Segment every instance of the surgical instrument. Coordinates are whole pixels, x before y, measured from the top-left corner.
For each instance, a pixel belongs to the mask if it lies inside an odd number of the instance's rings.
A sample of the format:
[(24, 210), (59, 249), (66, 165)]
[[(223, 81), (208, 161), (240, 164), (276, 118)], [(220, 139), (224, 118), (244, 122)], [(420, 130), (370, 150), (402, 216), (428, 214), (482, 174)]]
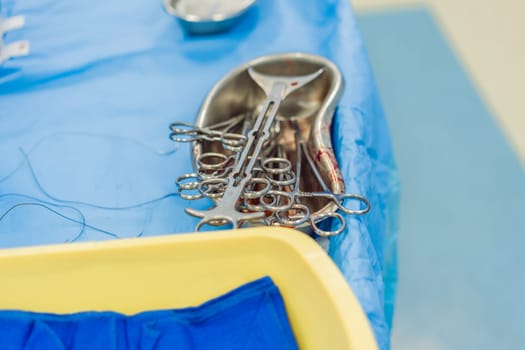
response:
[(277, 76), (260, 73), (251, 68), (247, 71), (250, 76), (263, 90), (267, 97), (260, 112), (255, 121), (254, 126), (247, 139), (241, 154), (227, 180), (227, 187), (219, 203), (206, 211), (197, 210), (190, 208), (185, 208), (188, 214), (202, 218), (196, 228), (197, 232), (205, 224), (212, 222), (225, 221), (231, 224), (236, 229), (244, 222), (265, 217), (265, 212), (256, 212), (246, 213), (238, 210), (238, 202), (245, 187), (252, 178), (252, 171), (265, 141), (269, 140), (269, 131), (273, 123), (282, 100), (292, 92), (309, 83), (323, 73), (322, 69), (310, 74), (301, 76)]

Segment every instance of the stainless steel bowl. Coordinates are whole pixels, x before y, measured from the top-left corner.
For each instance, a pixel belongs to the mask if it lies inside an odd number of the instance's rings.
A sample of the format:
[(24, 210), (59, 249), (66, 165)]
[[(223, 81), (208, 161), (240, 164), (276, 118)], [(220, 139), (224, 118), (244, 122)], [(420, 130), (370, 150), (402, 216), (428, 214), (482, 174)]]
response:
[[(278, 120), (284, 121), (288, 119), (295, 119), (299, 127), (302, 139), (307, 140), (308, 150), (325, 182), (334, 194), (344, 193), (344, 183), (331, 145), (330, 128), (333, 115), (343, 89), (343, 78), (337, 66), (323, 57), (302, 53), (289, 53), (261, 57), (240, 66), (229, 73), (213, 87), (202, 104), (196, 120), (196, 126), (203, 127), (214, 125), (240, 115), (255, 116), (265, 98), (263, 91), (249, 76), (247, 70), (252, 67), (259, 72), (276, 75), (302, 75), (315, 72), (323, 67), (324, 73), (315, 80), (288, 96), (283, 102), (279, 110)], [(287, 123), (280, 123), (281, 127), (279, 144), (284, 145), (286, 157), (294, 163), (296, 151), (294, 131)], [(325, 213), (337, 211), (337, 207), (330, 201), (320, 198), (304, 198), (303, 203), (309, 206), (312, 213)], [(300, 185), (302, 191), (314, 192), (322, 190), (308, 164), (304, 164)], [(193, 149), (194, 166), (197, 167), (196, 160), (202, 152), (229, 152), (221, 147), (220, 142), (195, 142)], [(300, 229), (309, 230), (310, 225), (306, 223)]]
[(226, 30), (233, 26), (239, 19), (255, 2), (255, 0), (165, 0), (164, 5), (167, 12), (177, 18), (186, 32), (197, 35), (218, 33)]

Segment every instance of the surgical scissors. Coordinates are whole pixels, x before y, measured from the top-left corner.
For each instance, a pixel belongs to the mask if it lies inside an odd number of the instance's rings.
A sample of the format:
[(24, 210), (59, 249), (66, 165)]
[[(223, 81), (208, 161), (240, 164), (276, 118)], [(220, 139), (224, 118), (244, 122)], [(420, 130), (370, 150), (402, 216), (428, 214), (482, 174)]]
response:
[[(321, 192), (299, 192), (299, 197), (324, 197), (334, 202), (340, 210), (349, 215), (362, 215), (366, 213), (370, 210), (370, 204), (364, 196), (357, 194), (344, 193), (342, 194), (333, 193), (325, 183), (314, 162), (310, 155), (307, 151), (304, 142), (301, 142), (300, 146), (310, 167), (314, 174), (323, 191)], [(344, 206), (344, 201), (348, 199), (355, 200), (364, 204), (366, 206), (362, 209), (350, 209)]]
[[(336, 205), (338, 209), (347, 214), (352, 215), (361, 215), (367, 213), (370, 209), (370, 205), (367, 199), (363, 196), (356, 194), (338, 194), (331, 192), (321, 176), (306, 148), (304, 141), (300, 140), (298, 135), (296, 123), (292, 121), (296, 130), (296, 167), (295, 172), (297, 180), (292, 191), (268, 191), (261, 201), (266, 209), (274, 212), (276, 219), (280, 224), (287, 225), (298, 225), (309, 220), (312, 228), (317, 235), (325, 237), (337, 235), (343, 232), (346, 227), (346, 220), (341, 214), (334, 211), (315, 213), (311, 213), (307, 206), (300, 203), (299, 198), (309, 197), (326, 198)], [(301, 165), (303, 157), (303, 154), (317, 181), (323, 190), (319, 192), (305, 192), (300, 190)], [(324, 230), (319, 227), (318, 223), (328, 218), (332, 218), (337, 220), (340, 224), (338, 228), (330, 231)], [(344, 201), (349, 199), (362, 203), (366, 206), (361, 209), (350, 209), (344, 206)], [(282, 197), (287, 198), (284, 204), (274, 204), (281, 202), (277, 197)], [(295, 212), (291, 216), (290, 212)]]
[(201, 141), (220, 142), (225, 149), (235, 152), (239, 152), (246, 143), (247, 137), (241, 134), (230, 132), (232, 130), (247, 116), (242, 114), (225, 121), (211, 126), (201, 128), (189, 123), (179, 122), (172, 123), (170, 126), (171, 131), (170, 138), (172, 141), (179, 142), (188, 142)]

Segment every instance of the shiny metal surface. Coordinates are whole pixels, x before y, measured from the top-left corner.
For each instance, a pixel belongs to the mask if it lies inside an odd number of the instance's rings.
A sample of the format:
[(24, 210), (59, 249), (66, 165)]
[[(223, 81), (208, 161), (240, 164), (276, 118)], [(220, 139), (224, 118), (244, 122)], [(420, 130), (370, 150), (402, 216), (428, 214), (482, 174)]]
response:
[[(196, 120), (196, 127), (206, 128), (226, 121), (236, 116), (245, 115), (245, 123), (240, 123), (229, 132), (243, 133), (243, 128), (248, 128), (257, 114), (261, 111), (266, 95), (256, 82), (250, 77), (249, 67), (264, 74), (283, 76), (293, 76), (310, 74), (322, 69), (324, 73), (302, 88), (291, 93), (281, 104), (276, 117), (277, 122), (273, 127), (274, 138), (271, 142), (273, 146), (279, 145), (284, 158), (289, 159), (292, 164), (296, 164), (296, 128), (324, 183), (332, 194), (344, 194), (344, 183), (333, 152), (330, 137), (330, 127), (333, 114), (343, 88), (343, 80), (340, 72), (334, 64), (322, 57), (303, 53), (293, 53), (267, 56), (256, 59), (241, 66), (228, 74), (214, 86), (203, 103)], [(324, 196), (305, 196), (300, 203), (307, 206), (314, 217), (320, 217), (337, 211), (338, 206), (331, 198)], [(299, 185), (303, 192), (327, 192), (319, 182), (311, 167), (308, 165), (303, 167)], [(213, 152), (225, 154), (234, 154), (219, 143), (203, 141), (194, 143), (193, 152), (194, 166), (198, 168), (197, 161), (202, 153)], [(298, 228), (310, 231), (310, 223), (302, 223)]]
[[(304, 143), (297, 136), (296, 147), (296, 160), (295, 173), (298, 179), (301, 177), (301, 173), (303, 166), (303, 161), (311, 169), (315, 176), (315, 180), (319, 183), (323, 190), (320, 192), (305, 192), (300, 189), (300, 181), (295, 182), (294, 186), (287, 191), (270, 191), (264, 194), (265, 197), (278, 196), (286, 198), (285, 203), (291, 203), (292, 205), (284, 206), (272, 204), (280, 201), (276, 200), (270, 204), (266, 205), (266, 209), (273, 211), (279, 224), (297, 226), (304, 222), (309, 221), (311, 229), (319, 236), (325, 237), (337, 235), (343, 232), (346, 227), (346, 221), (344, 217), (336, 211), (327, 211), (311, 213), (309, 208), (302, 203), (303, 198), (322, 198), (330, 200), (343, 212), (350, 215), (361, 215), (367, 213), (370, 208), (370, 204), (366, 198), (357, 194), (336, 194), (332, 193), (322, 178), (307, 150)], [(327, 219), (331, 219), (335, 223), (331, 229), (323, 229), (319, 224)], [(345, 207), (344, 203), (349, 200), (358, 204), (359, 209), (352, 209)]]
[(242, 148), (246, 143), (247, 137), (241, 134), (228, 132), (235, 124), (235, 117), (226, 123), (226, 128), (218, 129), (216, 125), (213, 129), (209, 128), (200, 128), (188, 123), (176, 122), (171, 124), (170, 128), (172, 132), (170, 135), (170, 139), (175, 142), (191, 142), (200, 141), (221, 142), (224, 148), (236, 152), (242, 150)]
[[(260, 86), (266, 96), (250, 131), (246, 137), (246, 143), (234, 163), (232, 170), (226, 178), (211, 179), (200, 182), (212, 190), (208, 192), (207, 188), (199, 188), (203, 194), (214, 194), (208, 198), (220, 198), (216, 205), (206, 210), (197, 210), (187, 207), (186, 212), (201, 219), (196, 228), (197, 232), (205, 224), (217, 225), (224, 223), (231, 224), (233, 228), (238, 228), (244, 223), (265, 218), (266, 214), (264, 210), (258, 211), (246, 211), (238, 204), (243, 198), (243, 193), (254, 177), (254, 168), (257, 162), (261, 162), (260, 156), (266, 143), (273, 135), (271, 131), (281, 103), (293, 92), (306, 86), (324, 73), (322, 67), (310, 74), (298, 75), (277, 75), (260, 73), (250, 66), (248, 73), (252, 80)], [(290, 167), (281, 168), (278, 164), (286, 163), (287, 159), (275, 158), (266, 158), (263, 162), (263, 168), (270, 169), (272, 174), (278, 174), (289, 171)], [(284, 206), (288, 208), (293, 202), (289, 202)], [(270, 164), (277, 164), (278, 168), (271, 167)], [(264, 206), (264, 201), (259, 202)]]
[(164, 7), (168, 13), (176, 17), (185, 31), (191, 34), (199, 35), (216, 33), (227, 30), (234, 25), (238, 20), (255, 2), (255, 0), (164, 0)]

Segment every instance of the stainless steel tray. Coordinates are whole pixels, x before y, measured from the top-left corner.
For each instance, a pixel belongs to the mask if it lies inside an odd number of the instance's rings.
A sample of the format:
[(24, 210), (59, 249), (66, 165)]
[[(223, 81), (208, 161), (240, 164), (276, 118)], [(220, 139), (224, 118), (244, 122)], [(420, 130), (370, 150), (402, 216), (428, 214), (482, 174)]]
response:
[[(230, 72), (212, 88), (202, 104), (195, 124), (202, 128), (214, 125), (240, 115), (251, 118), (257, 115), (258, 110), (265, 98), (263, 91), (248, 75), (248, 68), (252, 67), (259, 72), (275, 75), (302, 75), (312, 73), (322, 68), (325, 72), (314, 81), (289, 95), (280, 107), (277, 120), (281, 129), (278, 142), (283, 145), (288, 159), (295, 165), (296, 149), (294, 131), (286, 120), (295, 120), (299, 127), (301, 136), (306, 142), (309, 153), (326, 184), (334, 194), (341, 194), (345, 191), (343, 178), (340, 172), (331, 143), (330, 130), (332, 118), (344, 86), (342, 75), (336, 65), (322, 57), (305, 53), (274, 54), (261, 57), (242, 65)], [(307, 205), (312, 213), (336, 212), (337, 206), (326, 198), (315, 198), (304, 198), (303, 203)], [(193, 155), (194, 167), (197, 168), (196, 158), (204, 152), (216, 152), (228, 154), (230, 152), (216, 142), (198, 141), (193, 144)], [(304, 191), (314, 192), (322, 190), (309, 165), (303, 162), (300, 188)], [(308, 231), (310, 225), (306, 223), (299, 228)]]

